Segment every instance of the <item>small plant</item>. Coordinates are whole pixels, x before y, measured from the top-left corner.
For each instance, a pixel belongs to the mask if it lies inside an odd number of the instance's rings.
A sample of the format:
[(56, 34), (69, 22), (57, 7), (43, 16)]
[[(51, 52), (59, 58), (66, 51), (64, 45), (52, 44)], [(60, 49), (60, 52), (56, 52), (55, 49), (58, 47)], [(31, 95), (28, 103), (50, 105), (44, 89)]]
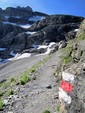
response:
[(1, 90), (0, 93), (0, 97), (3, 96), (3, 92)]
[(58, 104), (57, 107), (57, 111), (60, 111), (60, 104)]
[(10, 82), (13, 83), (11, 82), (16, 82), (15, 78), (11, 77), (13, 78), (10, 78)]
[(0, 100), (0, 110), (2, 110), (4, 106), (4, 104), (3, 100)]
[(15, 93), (14, 90), (10, 89), (7, 93), (7, 96), (13, 95)]
[(35, 67), (33, 67), (30, 69), (30, 73), (34, 73), (36, 71)]
[(85, 38), (85, 34), (80, 35), (82, 36), (77, 37), (77, 40), (84, 40)]
[(42, 113), (51, 113), (49, 112), (51, 111), (47, 110)]
[(68, 45), (64, 50), (64, 52), (62, 56), (61, 57), (62, 60), (64, 64), (68, 64), (72, 59), (72, 55), (71, 57), (72, 51), (72, 45)]
[(71, 56), (64, 56), (66, 57), (62, 57), (64, 58), (62, 59), (65, 64), (69, 64), (67, 63), (71, 62), (72, 58)]
[(21, 85), (25, 85), (29, 80), (30, 82), (30, 78), (27, 74), (27, 73), (24, 72), (21, 76), (20, 79), (20, 83)]

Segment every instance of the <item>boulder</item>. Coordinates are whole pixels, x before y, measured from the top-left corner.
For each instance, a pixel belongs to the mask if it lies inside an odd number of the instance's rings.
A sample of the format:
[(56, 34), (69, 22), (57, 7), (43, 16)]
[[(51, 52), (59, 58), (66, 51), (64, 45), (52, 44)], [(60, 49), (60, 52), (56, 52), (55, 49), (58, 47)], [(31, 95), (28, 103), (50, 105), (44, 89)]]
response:
[[(72, 100), (70, 105), (66, 105), (65, 107), (67, 111), (67, 113), (83, 113), (85, 110), (85, 100), (84, 102), (85, 94), (85, 87), (84, 83), (85, 79), (85, 74), (82, 68), (83, 68), (82, 65), (83, 65), (81, 61), (80, 65), (76, 64), (77, 69), (81, 70), (80, 71), (80, 74), (79, 75), (75, 75), (74, 84), (74, 88), (72, 93), (68, 95), (70, 95), (72, 99)], [(74, 66), (71, 66), (71, 68), (74, 72)]]
[(66, 41), (62, 40), (64, 41), (60, 41), (58, 45), (59, 45), (59, 49), (66, 47), (67, 44)]

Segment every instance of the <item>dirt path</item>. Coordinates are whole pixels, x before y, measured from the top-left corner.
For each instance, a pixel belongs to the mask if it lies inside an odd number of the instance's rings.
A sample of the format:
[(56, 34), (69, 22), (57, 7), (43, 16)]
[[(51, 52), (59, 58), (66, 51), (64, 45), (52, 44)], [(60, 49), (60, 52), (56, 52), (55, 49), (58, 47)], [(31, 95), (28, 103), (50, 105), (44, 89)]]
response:
[(41, 66), (38, 70), (39, 75), (37, 76), (36, 80), (34, 80), (24, 86), (21, 86), (20, 89), (18, 96), (19, 97), (16, 101), (13, 106), (9, 107), (9, 111), (12, 111), (14, 113), (42, 113), (46, 110), (52, 111), (50, 112), (53, 113), (58, 113), (60, 112), (56, 112), (58, 100), (58, 88), (55, 77), (53, 76), (53, 72), (54, 73), (57, 66), (60, 60), (59, 58), (60, 54), (58, 51), (50, 60)]
[(41, 56), (34, 56), (27, 58), (23, 58), (25, 59), (18, 60), (11, 62), (10, 62), (0, 65), (0, 80), (7, 79), (9, 77), (13, 77), (18, 75), (24, 71), (31, 67), (42, 59), (46, 57), (47, 56), (43, 55)]

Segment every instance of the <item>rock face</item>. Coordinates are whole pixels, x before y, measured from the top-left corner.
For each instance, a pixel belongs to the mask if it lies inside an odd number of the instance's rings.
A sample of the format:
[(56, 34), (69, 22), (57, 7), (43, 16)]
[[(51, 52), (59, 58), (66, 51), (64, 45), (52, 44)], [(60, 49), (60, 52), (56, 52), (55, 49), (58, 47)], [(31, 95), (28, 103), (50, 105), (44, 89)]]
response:
[(81, 38), (85, 37), (85, 19), (84, 19), (80, 26), (79, 31), (77, 33), (76, 37), (78, 38), (79, 37), (83, 37)]
[[(71, 52), (72, 59), (71, 63), (62, 69), (66, 72), (66, 73), (64, 75), (62, 78), (66, 81), (68, 81), (68, 83), (72, 84), (73, 88), (70, 92), (67, 92), (67, 91), (63, 89), (64, 92), (66, 92), (67, 96), (66, 101), (65, 98), (63, 98), (63, 91), (62, 94), (60, 96), (61, 98), (59, 99), (62, 99), (61, 103), (62, 113), (84, 113), (85, 111), (85, 19), (80, 26), (80, 27), (77, 33), (76, 38), (78, 38), (77, 41), (75, 39), (76, 43), (74, 42), (73, 41), (72, 54)], [(68, 96), (69, 98), (70, 96), (71, 101), (69, 101), (70, 103), (66, 103), (68, 102), (67, 100), (69, 100)], [(72, 79), (73, 78), (69, 75), (71, 74), (74, 75), (74, 79)], [(64, 86), (63, 86), (62, 88), (68, 88)], [(71, 79), (74, 81), (72, 82), (70, 81)], [(66, 74), (67, 72), (68, 76), (66, 76)], [(68, 79), (69, 77), (70, 79), (70, 80)]]
[[(80, 17), (73, 16), (65, 15), (51, 15), (53, 16), (48, 16), (47, 18), (42, 20), (42, 21), (36, 23), (29, 29), (32, 30), (37, 30), (35, 31), (40, 30), (43, 28), (44, 28), (49, 25), (62, 25), (63, 24), (74, 25), (74, 26), (82, 21), (84, 18)], [(70, 26), (68, 26), (64, 29), (68, 31), (69, 30), (72, 28), (69, 29), (68, 27)]]
[(32, 20), (29, 18), (33, 18), (35, 15), (35, 17), (38, 16), (42, 17), (41, 16), (45, 17), (49, 15), (39, 12), (33, 12), (32, 8), (28, 6), (27, 7), (23, 7), (17, 6), (16, 8), (12, 7), (8, 7), (4, 10), (0, 9), (0, 22), (5, 22), (3, 21), (8, 22), (10, 22), (20, 24), (32, 24), (36, 21), (34, 20), (30, 21)]
[[(18, 26), (13, 25), (9, 24), (6, 24), (0, 23), (0, 39), (4, 38), (5, 36), (11, 32), (14, 32), (16, 34), (26, 31), (24, 29)], [(1, 42), (0, 44), (1, 46)], [(2, 42), (2, 44), (3, 44), (3, 43)]]
[[(9, 7), (4, 10), (0, 9), (0, 22), (1, 20), (0, 27), (0, 46), (1, 48), (5, 48), (9, 51), (21, 52), (22, 51), (26, 49), (27, 49), (33, 53), (33, 51), (38, 53), (42, 53), (40, 49), (40, 51), (36, 51), (36, 48), (33, 48), (33, 45), (49, 45), (50, 41), (51, 42), (59, 43), (61, 40), (62, 42), (60, 49), (61, 48), (66, 46), (66, 41), (70, 40), (71, 39), (75, 38), (76, 33), (75, 29), (78, 29), (80, 25), (80, 24), (84, 18), (83, 17), (79, 17), (66, 15), (53, 15), (49, 16), (43, 13), (37, 12), (33, 12), (31, 8), (29, 7), (20, 7), (18, 6), (17, 8)], [(31, 27), (27, 28), (22, 28), (21, 24), (23, 25), (28, 24), (32, 24)], [(35, 33), (33, 32), (36, 31)], [(57, 49), (53, 50), (54, 51)], [(47, 50), (42, 50), (45, 51)], [(44, 20), (43, 18), (44, 16)], [(41, 21), (38, 21), (39, 20)], [(29, 32), (31, 33), (28, 33)]]
[(28, 17), (29, 16), (30, 17), (31, 16), (33, 11), (32, 12), (32, 8), (28, 6), (28, 7), (23, 8), (25, 7), (19, 7), (15, 8), (11, 7), (7, 7), (5, 10), (1, 10), (0, 13), (1, 13), (7, 16), (18, 16), (22, 17), (23, 16)]
[(41, 41), (46, 40), (48, 42), (52, 41), (54, 42), (58, 42), (62, 40), (67, 40), (75, 38), (75, 33), (76, 35), (75, 29), (78, 29), (81, 22), (82, 22), (83, 18), (79, 17), (72, 16), (62, 15), (53, 15), (55, 16), (50, 16), (45, 19), (41, 20), (41, 21), (36, 23), (31, 26), (28, 30), (33, 31), (40, 31), (34, 35), (29, 36), (34, 39), (38, 37), (39, 40), (37, 40), (43, 42)]

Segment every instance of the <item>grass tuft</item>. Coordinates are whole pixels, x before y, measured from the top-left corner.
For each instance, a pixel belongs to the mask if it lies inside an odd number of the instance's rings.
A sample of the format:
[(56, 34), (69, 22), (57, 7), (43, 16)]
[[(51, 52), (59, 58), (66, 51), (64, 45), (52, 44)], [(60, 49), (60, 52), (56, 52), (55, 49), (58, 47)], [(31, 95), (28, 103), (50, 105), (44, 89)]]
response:
[(4, 104), (3, 100), (0, 100), (0, 110), (3, 110)]
[(20, 78), (20, 83), (21, 85), (25, 85), (27, 82), (31, 80), (29, 76), (28, 77), (27, 72), (26, 72), (22, 73), (22, 74)]
[(3, 96), (3, 92), (1, 90), (0, 93), (0, 97)]
[(13, 95), (15, 93), (13, 89), (11, 89), (7, 92), (7, 96)]
[(49, 112), (51, 111), (47, 110), (42, 113), (51, 113)]

